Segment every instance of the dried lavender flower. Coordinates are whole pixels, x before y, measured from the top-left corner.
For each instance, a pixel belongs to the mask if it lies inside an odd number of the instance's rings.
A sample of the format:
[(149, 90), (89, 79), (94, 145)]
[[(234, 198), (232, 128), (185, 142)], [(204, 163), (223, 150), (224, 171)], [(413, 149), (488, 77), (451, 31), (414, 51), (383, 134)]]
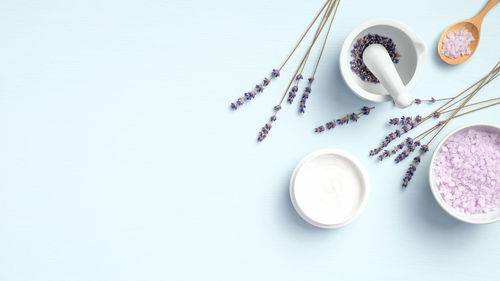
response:
[(326, 125), (327, 129), (331, 129), (335, 128), (336, 124), (336, 122), (334, 119), (333, 121), (327, 122)]
[(255, 86), (256, 91), (259, 93), (263, 92), (264, 88), (264, 85), (263, 84), (259, 84)]
[(310, 83), (309, 86), (306, 87), (304, 92), (301, 98), (301, 99), (299, 107), (299, 111), (300, 113), (304, 113), (305, 112), (306, 104), (307, 99), (308, 99), (311, 92), (311, 85), (313, 80), (314, 82), (314, 78), (312, 81), (310, 77), (309, 79)]
[(365, 106), (361, 108), (361, 112), (348, 114), (343, 117), (339, 119), (328, 122), (323, 125), (328, 129), (332, 129), (336, 127), (336, 125), (340, 125), (347, 124), (351, 121), (356, 122), (362, 117), (360, 116), (368, 115), (372, 109), (376, 108), (374, 107), (367, 107)]
[(263, 141), (267, 136), (272, 127), (271, 123), (266, 123), (264, 127), (263, 126), (260, 132), (259, 131), (258, 140), (257, 138), (258, 142), (259, 142)]
[(271, 80), (268, 78), (264, 78), (263, 83), (264, 86), (268, 86)]
[(399, 120), (401, 119), (398, 118), (393, 118), (389, 120), (389, 124), (393, 125), (397, 125), (399, 124)]
[(420, 149), (422, 152), (428, 152), (429, 150), (429, 149), (428, 145), (422, 145)]
[(350, 120), (354, 122), (357, 122), (359, 118), (360, 118), (358, 114), (352, 113), (350, 116)]
[(362, 112), (362, 114), (366, 115), (370, 115), (369, 114), (372, 108), (365, 106), (363, 106), (361, 110)]
[[(372, 156), (377, 154), (383, 149), (389, 145), (394, 139), (399, 138), (402, 134), (400, 130), (394, 130), (396, 131), (392, 132), (386, 136), (384, 140), (379, 147), (370, 151), (370, 155)], [(372, 152), (374, 153), (376, 154), (372, 154)]]
[(351, 51), (351, 57), (353, 58), (350, 63), (352, 71), (364, 81), (375, 83), (379, 83), (379, 81), (369, 70), (363, 62), (362, 55), (367, 46), (374, 44), (380, 44), (384, 46), (388, 52), (394, 64), (399, 62), (399, 55), (396, 50), (396, 45), (393, 40), (387, 37), (376, 34), (369, 34), (359, 39), (354, 45)]
[(296, 84), (295, 87), (294, 85), (289, 93), (288, 100), (289, 105), (290, 104), (292, 104), (298, 90), (298, 86)]
[(323, 125), (318, 127), (315, 129), (315, 132), (321, 132), (325, 131), (325, 127)]
[(414, 164), (410, 164), (410, 166), (406, 173), (406, 174), (403, 180), (402, 187), (405, 188), (407, 187), (409, 182), (412, 178), (416, 169), (416, 165)]

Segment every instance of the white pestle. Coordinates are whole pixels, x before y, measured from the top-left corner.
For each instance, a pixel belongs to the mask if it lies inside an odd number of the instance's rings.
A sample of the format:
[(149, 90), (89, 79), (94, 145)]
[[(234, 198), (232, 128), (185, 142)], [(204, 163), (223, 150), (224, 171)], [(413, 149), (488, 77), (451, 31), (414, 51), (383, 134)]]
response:
[(379, 81), (393, 99), (396, 105), (400, 108), (404, 108), (409, 106), (413, 103), (413, 98), (403, 83), (385, 47), (379, 44), (372, 44), (365, 49), (362, 56), (363, 62)]

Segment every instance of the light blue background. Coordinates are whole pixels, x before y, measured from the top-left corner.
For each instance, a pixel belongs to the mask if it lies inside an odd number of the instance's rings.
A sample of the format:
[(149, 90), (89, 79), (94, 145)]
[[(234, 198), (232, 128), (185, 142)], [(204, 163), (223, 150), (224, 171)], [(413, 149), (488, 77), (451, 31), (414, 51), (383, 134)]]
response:
[[(484, 20), (480, 46), (472, 60), (454, 68), (441, 62), (436, 53), (437, 39), (448, 25), (476, 14), (486, 1), (342, 1), (305, 115), (299, 117), (295, 107), (285, 107), (265, 143), (255, 143), (258, 130), (267, 121), (293, 68), (285, 68), (283, 76), (259, 97), (236, 112), (229, 111), (228, 104), (249, 89), (282, 61), (323, 1), (297, 0), (212, 1), (94, 0), (58, 1), (2, 0), (0, 10), (0, 281), (115, 280), (500, 280), (500, 223), (480, 226), (463, 224), (442, 211), (430, 193), (427, 179), (430, 156), (425, 157), (408, 189), (403, 192), (399, 185), (408, 164), (396, 165), (389, 161), (378, 164), (366, 155), (390, 131), (385, 122), (391, 117), (432, 110), (425, 104), (401, 112), (389, 103), (379, 105), (367, 119), (316, 136), (312, 131), (317, 125), (370, 104), (351, 94), (339, 75), (338, 54), (343, 40), (356, 25), (375, 17), (390, 17), (408, 24), (427, 43), (428, 51), (424, 73), (413, 94), (421, 98), (453, 96), (486, 73), (500, 57), (500, 8), (496, 6)], [(365, 164), (373, 187), (366, 210), (350, 226), (336, 230), (323, 230), (307, 225), (294, 211), (288, 197), (288, 180), (297, 162), (311, 151), (332, 146), (352, 153)], [(499, 107), (453, 121), (445, 132), (473, 122), (499, 123)], [(495, 81), (480, 92), (477, 100), (498, 96), (500, 81)]]

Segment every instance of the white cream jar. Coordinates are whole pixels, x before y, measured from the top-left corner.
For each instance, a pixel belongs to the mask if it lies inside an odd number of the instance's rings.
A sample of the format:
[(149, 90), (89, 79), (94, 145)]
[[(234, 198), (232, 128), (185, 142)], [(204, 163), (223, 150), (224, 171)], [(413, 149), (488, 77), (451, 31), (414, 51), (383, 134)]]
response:
[(293, 205), (300, 216), (309, 223), (318, 227), (325, 228), (337, 228), (345, 225), (353, 220), (362, 210), (366, 204), (369, 192), (369, 187), (368, 178), (366, 172), (358, 160), (351, 155), (338, 149), (324, 149), (312, 153), (305, 157), (296, 167), (291, 178), (290, 185), (290, 194)]

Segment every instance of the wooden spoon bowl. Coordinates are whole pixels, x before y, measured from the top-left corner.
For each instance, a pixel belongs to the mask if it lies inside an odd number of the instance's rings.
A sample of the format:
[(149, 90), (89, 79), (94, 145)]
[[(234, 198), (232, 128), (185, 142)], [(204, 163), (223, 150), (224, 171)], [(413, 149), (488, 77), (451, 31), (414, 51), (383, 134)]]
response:
[[(440, 57), (443, 61), (451, 65), (455, 65), (460, 64), (466, 61), (473, 55), (477, 48), (479, 43), (481, 27), (482, 22), (484, 17), (491, 8), (495, 5), (500, 2), (500, 0), (490, 0), (480, 13), (474, 17), (470, 19), (456, 23), (447, 29), (441, 36), (439, 40), (437, 50)], [(455, 32), (463, 28), (467, 29), (472, 35), (474, 39), (468, 46), (471, 52), (471, 53), (467, 55), (463, 55), (456, 58), (450, 58), (446, 56), (441, 52), (444, 38), (451, 32)]]

